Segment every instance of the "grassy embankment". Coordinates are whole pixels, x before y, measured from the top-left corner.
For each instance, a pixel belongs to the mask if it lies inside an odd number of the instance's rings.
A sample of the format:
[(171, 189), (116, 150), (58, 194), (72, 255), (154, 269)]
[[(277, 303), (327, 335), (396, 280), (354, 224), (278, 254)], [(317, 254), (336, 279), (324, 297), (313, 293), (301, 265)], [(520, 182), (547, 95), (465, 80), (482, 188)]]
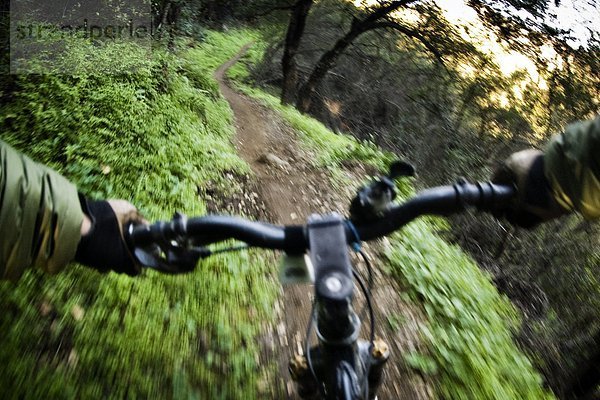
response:
[[(270, 318), (278, 287), (267, 277), (269, 264), (257, 253), (218, 256), (201, 264), (194, 273), (183, 276), (167, 276), (151, 272), (134, 279), (112, 273), (103, 275), (75, 264), (54, 278), (37, 271), (28, 271), (18, 283), (0, 282), (0, 383), (3, 398), (159, 398), (246, 399), (259, 397), (268, 366), (258, 365), (258, 338), (262, 323)], [(11, 90), (11, 101), (0, 105), (0, 137), (38, 161), (52, 166), (72, 180), (86, 195), (102, 198), (124, 198), (139, 206), (149, 220), (168, 219), (176, 209), (193, 216), (205, 213), (205, 205), (197, 191), (209, 184), (220, 196), (229, 196), (241, 190), (229, 177), (249, 173), (249, 168), (237, 155), (230, 141), (234, 132), (230, 107), (220, 96), (211, 75), (214, 68), (235, 54), (237, 45), (215, 51), (210, 48), (193, 48), (176, 58), (156, 49), (151, 53), (130, 45), (82, 46), (74, 43), (70, 54), (60, 61), (69, 73), (14, 76), (14, 83), (2, 86)]]
[[(424, 309), (427, 320), (420, 330), (429, 348), (429, 354), (403, 354), (404, 359), (412, 366), (434, 376), (438, 383), (438, 393), (443, 399), (541, 399), (554, 397), (541, 387), (541, 379), (526, 356), (519, 350), (512, 338), (512, 330), (519, 322), (517, 311), (506, 298), (499, 294), (486, 273), (482, 272), (474, 262), (457, 247), (450, 245), (433, 233), (445, 224), (440, 220), (422, 219), (413, 223), (392, 237), (388, 251), (389, 266), (394, 276), (408, 288), (412, 299)], [(342, 161), (349, 159), (368, 163), (381, 167), (390, 160), (391, 155), (382, 153), (369, 144), (360, 143), (348, 136), (334, 134), (317, 121), (301, 114), (291, 107), (282, 106), (276, 97), (252, 86), (248, 79), (248, 69), (259, 60), (263, 52), (264, 44), (257, 33), (248, 31), (246, 42), (255, 41), (254, 45), (243, 60), (230, 70), (229, 76), (241, 90), (278, 112), (298, 133), (306, 147), (317, 154), (315, 164), (330, 169), (338, 178)], [(213, 33), (209, 40), (217, 49), (231, 42), (231, 36)], [(413, 190), (408, 183), (400, 186), (403, 197), (411, 194)]]

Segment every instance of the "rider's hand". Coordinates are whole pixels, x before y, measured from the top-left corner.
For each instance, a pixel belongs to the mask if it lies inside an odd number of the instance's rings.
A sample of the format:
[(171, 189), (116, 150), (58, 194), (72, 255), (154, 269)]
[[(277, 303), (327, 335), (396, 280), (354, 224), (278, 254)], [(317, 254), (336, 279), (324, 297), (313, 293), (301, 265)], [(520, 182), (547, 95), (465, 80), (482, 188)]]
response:
[(505, 217), (511, 224), (530, 229), (545, 221), (555, 218), (568, 212), (557, 203), (552, 194), (550, 184), (544, 174), (544, 160), (543, 153), (538, 150), (531, 149), (517, 152), (508, 157), (500, 167), (494, 173), (492, 179), (494, 183), (514, 185), (518, 192), (517, 197), (507, 208), (499, 210), (495, 213), (495, 217)]
[(76, 252), (75, 261), (103, 272), (111, 270), (133, 276), (139, 274), (140, 267), (128, 249), (123, 236), (124, 227), (131, 223), (146, 223), (135, 207), (130, 203), (124, 200), (93, 201), (80, 196), (81, 203), (84, 214), (84, 221), (82, 225), (82, 236)]

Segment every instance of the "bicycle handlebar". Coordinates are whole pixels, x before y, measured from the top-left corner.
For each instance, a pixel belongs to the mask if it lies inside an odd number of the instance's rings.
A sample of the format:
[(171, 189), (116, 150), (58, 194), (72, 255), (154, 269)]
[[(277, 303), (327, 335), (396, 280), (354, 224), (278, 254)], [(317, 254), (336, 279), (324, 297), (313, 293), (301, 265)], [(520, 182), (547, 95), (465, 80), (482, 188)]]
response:
[(453, 185), (435, 187), (419, 192), (416, 196), (399, 206), (395, 206), (385, 213), (383, 217), (376, 221), (369, 222), (357, 227), (358, 234), (362, 240), (371, 240), (388, 235), (420, 216), (427, 215), (444, 216), (463, 211), (470, 206), (480, 211), (491, 212), (506, 206), (514, 196), (517, 191), (513, 186), (499, 185), (487, 182), (471, 184), (463, 182), (459, 182)]
[[(316, 328), (320, 345), (325, 349), (315, 355), (330, 354), (329, 348), (335, 348), (335, 357), (322, 358), (318, 377), (311, 362), (311, 350), (306, 339), (307, 362), (313, 375), (308, 377), (331, 389), (331, 399), (334, 392), (345, 398), (358, 398), (363, 387), (368, 392), (371, 376), (371, 367), (378, 368), (379, 375), (387, 357), (376, 363), (373, 357), (374, 318), (369, 298), (369, 290), (363, 288), (371, 316), (371, 343), (359, 342), (360, 320), (352, 308), (353, 287), (351, 265), (346, 249), (338, 248), (345, 243), (373, 240), (390, 234), (422, 215), (447, 215), (461, 211), (470, 206), (482, 211), (495, 211), (507, 206), (516, 193), (515, 188), (489, 183), (470, 184), (462, 181), (453, 185), (436, 187), (422, 191), (401, 205), (391, 205), (393, 182), (386, 182), (380, 198), (373, 195), (377, 190), (368, 191), (375, 186), (367, 187), (362, 193), (368, 207), (372, 198), (389, 200), (373, 212), (353, 212), (363, 205), (356, 201), (351, 204), (350, 219), (344, 222), (339, 215), (310, 217), (307, 225), (281, 226), (251, 221), (237, 217), (212, 215), (189, 219), (179, 213), (170, 221), (147, 225), (129, 226), (125, 236), (128, 244), (141, 264), (165, 273), (179, 273), (193, 271), (199, 259), (212, 255), (211, 251), (201, 246), (232, 239), (243, 241), (250, 246), (281, 250), (291, 254), (304, 254), (312, 242), (311, 255), (315, 268), (315, 309)], [(363, 370), (354, 368), (357, 358), (367, 367)], [(334, 375), (324, 370), (337, 365)]]
[[(309, 249), (305, 226), (279, 226), (258, 222), (254, 222), (238, 217), (212, 215), (189, 219), (181, 215), (177, 215), (172, 221), (131, 227), (127, 233), (129, 244), (135, 248), (156, 244), (169, 243), (183, 239), (192, 241), (197, 245), (206, 245), (230, 239), (237, 239), (253, 247), (282, 250), (287, 252), (296, 253)], [(464, 182), (459, 182), (453, 185), (441, 186), (424, 190), (403, 204), (391, 207), (378, 218), (352, 226), (347, 223), (346, 234), (349, 243), (359, 240), (368, 241), (388, 235), (420, 216), (427, 215), (438, 215), (443, 216), (462, 211), (471, 205), (481, 211), (491, 211), (504, 207), (514, 196), (516, 191), (514, 187), (485, 182), (472, 184)]]

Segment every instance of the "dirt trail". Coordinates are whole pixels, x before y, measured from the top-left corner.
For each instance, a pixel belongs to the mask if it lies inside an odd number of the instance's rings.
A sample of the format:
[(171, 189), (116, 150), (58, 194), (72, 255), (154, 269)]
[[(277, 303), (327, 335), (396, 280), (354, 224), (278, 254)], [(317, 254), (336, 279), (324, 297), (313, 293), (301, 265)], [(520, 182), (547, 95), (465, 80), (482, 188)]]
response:
[[(312, 155), (302, 150), (296, 134), (277, 114), (261, 105), (254, 100), (233, 90), (226, 81), (225, 73), (229, 67), (239, 60), (252, 44), (248, 44), (233, 58), (218, 68), (214, 75), (219, 84), (221, 92), (233, 110), (237, 131), (236, 146), (241, 156), (251, 165), (256, 181), (253, 185), (273, 222), (282, 224), (303, 223), (310, 214), (336, 211), (344, 215), (351, 193), (338, 193), (332, 188), (331, 179), (327, 172), (311, 166)], [(432, 399), (431, 386), (418, 375), (406, 368), (400, 354), (420, 347), (416, 329), (422, 318), (414, 307), (401, 300), (400, 291), (392, 278), (381, 272), (376, 272), (373, 295), (378, 327), (378, 335), (389, 344), (392, 354), (386, 370), (385, 382), (379, 393), (379, 400), (406, 399)], [(298, 399), (293, 382), (287, 371), (288, 362), (293, 353), (301, 351), (311, 306), (312, 286), (304, 285), (283, 288), (276, 312), (279, 320), (275, 327), (269, 327), (265, 345), (265, 358), (278, 358), (279, 374), (270, 379), (268, 393), (274, 399)], [(347, 172), (359, 182), (366, 174), (366, 170), (358, 165)], [(382, 265), (377, 258), (378, 248), (371, 247), (368, 251), (372, 256), (375, 270)]]

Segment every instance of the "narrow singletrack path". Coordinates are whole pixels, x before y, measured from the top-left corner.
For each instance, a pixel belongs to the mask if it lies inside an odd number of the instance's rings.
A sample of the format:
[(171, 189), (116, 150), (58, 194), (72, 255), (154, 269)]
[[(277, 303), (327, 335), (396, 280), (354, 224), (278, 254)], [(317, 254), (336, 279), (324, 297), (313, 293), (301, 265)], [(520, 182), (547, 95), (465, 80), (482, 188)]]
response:
[[(302, 224), (310, 214), (336, 211), (344, 215), (352, 192), (340, 193), (333, 189), (328, 172), (311, 166), (312, 155), (302, 148), (296, 133), (276, 113), (230, 87), (225, 76), (227, 69), (240, 59), (252, 44), (246, 44), (237, 55), (217, 69), (214, 76), (224, 97), (229, 103), (233, 111), (237, 131), (236, 146), (240, 155), (251, 167), (256, 181), (254, 187), (265, 206), (272, 222), (282, 224)], [(398, 286), (392, 277), (379, 271), (376, 275), (373, 296), (379, 330), (377, 334), (389, 344), (392, 354), (386, 370), (386, 376), (383, 387), (379, 391), (379, 400), (409, 399), (422, 400), (433, 398), (431, 384), (407, 368), (401, 357), (402, 353), (422, 348), (417, 334), (422, 317), (417, 307), (402, 300)], [(313, 287), (308, 285), (284, 287), (276, 310), (278, 320), (274, 326), (267, 328), (263, 358), (277, 358), (279, 373), (268, 382), (270, 399), (297, 399), (294, 385), (287, 371), (288, 362), (293, 353), (301, 352), (310, 310)], [(363, 167), (357, 166), (348, 169), (347, 173), (360, 182), (367, 174)], [(377, 258), (378, 246), (371, 246), (369, 250), (373, 257), (374, 269), (378, 270), (382, 264)]]

